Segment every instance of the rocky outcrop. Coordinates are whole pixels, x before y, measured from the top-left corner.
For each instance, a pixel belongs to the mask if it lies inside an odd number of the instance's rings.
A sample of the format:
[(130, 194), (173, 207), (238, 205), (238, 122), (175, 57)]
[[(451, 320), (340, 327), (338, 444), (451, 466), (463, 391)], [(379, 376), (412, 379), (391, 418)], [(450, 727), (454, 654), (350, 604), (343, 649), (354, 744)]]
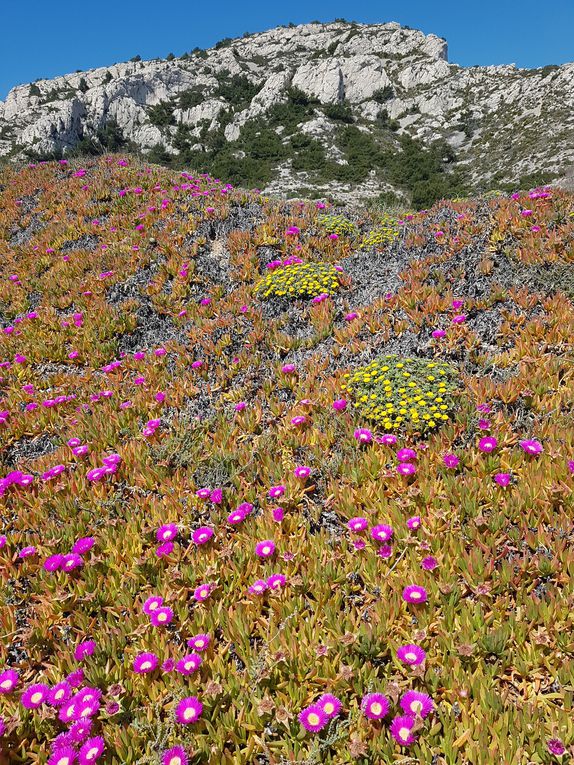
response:
[[(300, 125), (300, 132), (311, 134), (323, 141), (330, 155), (338, 154), (331, 144), (333, 121), (323, 115), (320, 106), (347, 103), (358, 123), (368, 127), (385, 108), (389, 118), (398, 121), (398, 131), (428, 142), (441, 137), (450, 143), (476, 183), (488, 184), (493, 177), (513, 180), (524, 173), (542, 170), (560, 175), (574, 164), (574, 64), (525, 71), (512, 65), (464, 68), (447, 62), (447, 43), (441, 38), (392, 23), (373, 25), (337, 22), (283, 27), (248, 36), (175, 60), (134, 61), (14, 87), (0, 106), (0, 154), (23, 158), (26, 148), (40, 155), (67, 151), (87, 135), (95, 133), (113, 118), (125, 137), (147, 151), (158, 143), (177, 153), (173, 143), (178, 123), (188, 127), (191, 135), (199, 137), (202, 125), (215, 131), (224, 112), (233, 111), (225, 126), (225, 139), (235, 141), (248, 119), (263, 118), (273, 106), (286, 101), (288, 88), (298, 88), (317, 102), (317, 112), (311, 122)], [(236, 75), (246, 78), (259, 89), (248, 103), (233, 104), (219, 93), (221, 82)], [(149, 109), (163, 102), (171, 112), (172, 119), (162, 124)], [(180, 95), (191, 92), (201, 95), (189, 105), (181, 105)], [(282, 172), (285, 192), (290, 188)]]

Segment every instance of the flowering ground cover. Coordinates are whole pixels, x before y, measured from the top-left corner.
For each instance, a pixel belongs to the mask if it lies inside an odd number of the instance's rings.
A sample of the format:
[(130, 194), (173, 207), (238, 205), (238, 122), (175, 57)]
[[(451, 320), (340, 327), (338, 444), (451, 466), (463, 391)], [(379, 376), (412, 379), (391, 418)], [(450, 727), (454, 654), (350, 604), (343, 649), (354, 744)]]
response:
[(281, 201), (232, 187), (207, 175), (179, 174), (116, 155), (79, 163), (54, 162), (3, 170), (0, 179), (0, 718), (0, 762), (63, 765), (78, 763), (279, 765), (331, 763), (534, 764), (567, 761), (574, 749), (573, 676), (574, 290), (568, 273), (574, 262), (574, 197), (552, 188), (486, 199), (447, 202), (392, 222), (373, 211), (351, 212), (317, 202)]

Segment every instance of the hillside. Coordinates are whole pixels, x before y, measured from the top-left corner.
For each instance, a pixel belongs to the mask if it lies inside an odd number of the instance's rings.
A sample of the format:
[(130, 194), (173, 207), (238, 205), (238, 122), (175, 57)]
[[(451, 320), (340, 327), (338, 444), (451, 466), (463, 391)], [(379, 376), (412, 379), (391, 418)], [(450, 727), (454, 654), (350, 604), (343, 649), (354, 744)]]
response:
[(312, 201), (284, 201), (235, 187), (206, 174), (180, 174), (118, 155), (0, 169), (0, 476), (0, 763), (106, 763), (110, 765), (244, 765), (417, 763), (479, 765), (565, 762), (574, 752), (573, 671), (574, 304), (574, 195), (551, 187), (507, 196), (446, 202), (400, 218)]
[(340, 200), (375, 197), (398, 198), (423, 208), (438, 198), (472, 190), (526, 186), (561, 178), (574, 168), (574, 63), (528, 71), (514, 66), (462, 67), (448, 62), (446, 41), (393, 23), (370, 25), (340, 21), (283, 27), (220, 42), (214, 47), (163, 60), (141, 61), (137, 55), (129, 62), (14, 87), (0, 107), (0, 156), (37, 159), (129, 149), (179, 169), (194, 169), (283, 196), (335, 193)]

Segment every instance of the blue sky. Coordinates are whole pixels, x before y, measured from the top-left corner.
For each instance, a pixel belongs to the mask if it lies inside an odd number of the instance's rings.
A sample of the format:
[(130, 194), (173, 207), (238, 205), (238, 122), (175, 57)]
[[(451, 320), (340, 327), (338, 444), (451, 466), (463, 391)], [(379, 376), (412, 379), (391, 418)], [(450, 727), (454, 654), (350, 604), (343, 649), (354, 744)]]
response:
[(197, 47), (210, 47), (222, 38), (240, 36), (245, 32), (257, 32), (291, 22), (297, 24), (314, 20), (329, 21), (339, 17), (366, 23), (393, 21), (445, 37), (449, 44), (449, 61), (463, 65), (515, 63), (519, 66), (534, 67), (574, 60), (574, 0), (481, 0), (475, 3), (464, 0), (348, 0), (270, 2), (265, 0), (174, 0), (167, 2), (144, 0), (99, 0), (89, 5), (73, 0), (59, 0), (53, 3), (42, 0), (2, 1), (2, 38), (0, 42), (0, 100), (13, 85), (124, 61), (137, 54), (144, 58), (164, 57), (172, 51), (176, 56)]

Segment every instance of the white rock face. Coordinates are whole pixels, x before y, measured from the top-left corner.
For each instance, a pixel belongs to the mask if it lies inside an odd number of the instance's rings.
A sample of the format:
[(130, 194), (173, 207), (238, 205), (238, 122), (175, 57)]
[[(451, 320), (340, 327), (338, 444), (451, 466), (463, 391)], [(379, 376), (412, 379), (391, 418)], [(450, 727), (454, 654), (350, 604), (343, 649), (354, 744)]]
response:
[[(278, 28), (234, 40), (227, 45), (171, 61), (129, 62), (14, 87), (0, 106), (0, 154), (24, 158), (24, 148), (42, 155), (68, 151), (85, 136), (93, 135), (113, 118), (125, 137), (147, 150), (161, 143), (172, 153), (177, 123), (188, 127), (190, 135), (197, 138), (204, 123), (210, 132), (217, 130), (224, 112), (230, 112), (223, 134), (228, 141), (236, 141), (248, 119), (265, 120), (266, 113), (276, 105), (287, 102), (289, 86), (298, 88), (317, 101), (315, 112), (297, 131), (321, 140), (329, 157), (342, 159), (341, 151), (334, 145), (335, 122), (322, 114), (324, 105), (347, 103), (361, 128), (370, 125), (383, 109), (400, 124), (399, 131), (428, 142), (443, 136), (456, 150), (460, 161), (472, 169), (474, 181), (487, 184), (501, 175), (511, 181), (521, 173), (539, 170), (566, 174), (574, 165), (574, 64), (523, 71), (512, 65), (464, 68), (448, 63), (446, 40), (393, 23), (372, 25), (337, 22)], [(245, 77), (260, 89), (250, 102), (229, 103), (219, 92), (219, 85), (234, 75)], [(301, 173), (292, 174), (287, 163), (271, 187), (287, 190), (302, 183)], [(151, 123), (149, 108), (166, 101), (173, 114), (173, 125)], [(201, 94), (201, 102), (189, 108), (179, 109), (179, 95), (191, 89)]]

